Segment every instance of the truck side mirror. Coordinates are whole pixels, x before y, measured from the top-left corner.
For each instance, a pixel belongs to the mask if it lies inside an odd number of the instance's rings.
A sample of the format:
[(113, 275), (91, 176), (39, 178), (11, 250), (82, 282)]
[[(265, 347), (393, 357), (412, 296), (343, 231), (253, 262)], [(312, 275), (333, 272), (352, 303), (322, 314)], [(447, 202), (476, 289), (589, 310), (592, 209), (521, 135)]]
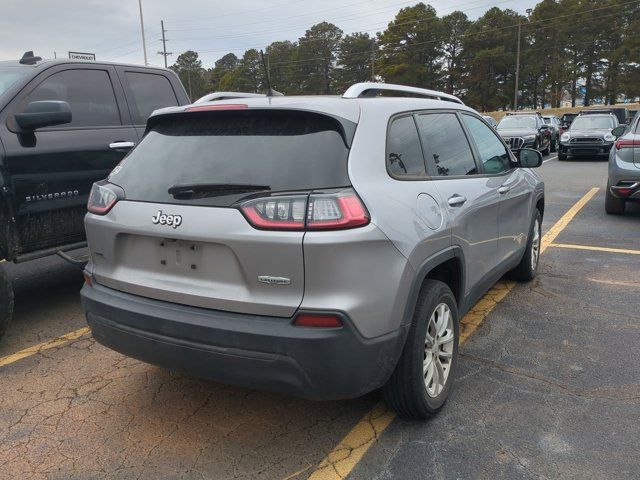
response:
[(69, 105), (66, 101), (49, 100), (45, 101), (35, 101), (28, 104), (24, 112), (14, 114), (15, 121), (22, 130), (30, 132), (40, 128), (68, 123), (72, 121), (72, 113)]

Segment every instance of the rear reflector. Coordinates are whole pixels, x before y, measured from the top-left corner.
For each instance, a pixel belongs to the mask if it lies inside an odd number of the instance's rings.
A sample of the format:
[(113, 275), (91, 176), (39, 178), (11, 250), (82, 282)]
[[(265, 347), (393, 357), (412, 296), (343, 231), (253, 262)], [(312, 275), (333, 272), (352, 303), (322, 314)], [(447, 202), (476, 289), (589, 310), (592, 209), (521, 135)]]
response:
[(85, 285), (86, 283), (89, 287), (93, 287), (92, 279), (90, 275), (87, 272), (83, 270), (83, 274)]
[(220, 110), (243, 110), (248, 108), (248, 105), (244, 104), (222, 104), (218, 105), (209, 105), (197, 106), (189, 107), (184, 110), (187, 112), (205, 111)]
[(343, 326), (342, 320), (337, 315), (323, 314), (319, 314), (299, 313), (294, 321), (294, 326), (322, 328), (339, 328)]
[(370, 220), (367, 210), (359, 198), (351, 188), (337, 193), (309, 194), (278, 197), (274, 196), (259, 198), (248, 201), (240, 205), (241, 210), (249, 222), (256, 228), (274, 230), (330, 230), (354, 228), (367, 225)]

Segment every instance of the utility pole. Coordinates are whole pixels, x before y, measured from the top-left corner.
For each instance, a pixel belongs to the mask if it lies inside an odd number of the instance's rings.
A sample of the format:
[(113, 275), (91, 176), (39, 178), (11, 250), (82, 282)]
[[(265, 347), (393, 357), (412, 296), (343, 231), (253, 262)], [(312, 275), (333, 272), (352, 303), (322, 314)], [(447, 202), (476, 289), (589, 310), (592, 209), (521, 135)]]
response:
[(375, 41), (374, 39), (371, 43), (371, 81), (375, 83)]
[(145, 66), (148, 65), (147, 55), (146, 44), (144, 28), (143, 16), (141, 0), (138, 0), (139, 5), (140, 23), (141, 27), (142, 41), (144, 57), (144, 62)]
[(515, 84), (514, 101), (513, 103), (514, 107), (514, 111), (516, 111), (518, 107), (518, 102), (519, 80), (520, 58), (521, 31), (521, 22), (519, 21), (518, 25), (517, 48), (516, 70), (515, 75)]
[(160, 51), (157, 53), (164, 56), (164, 65), (166, 69), (167, 67), (167, 57), (168, 55), (172, 55), (172, 52), (167, 52), (166, 47), (166, 40), (165, 35), (166, 29), (165, 31), (163, 20), (161, 20), (162, 39), (161, 40), (163, 44), (163, 51)]
[[(516, 60), (515, 83), (514, 101), (513, 103), (514, 107), (514, 111), (516, 111), (518, 107), (519, 78), (520, 66), (520, 56), (521, 34), (521, 22), (520, 19), (518, 24), (517, 45), (517, 56)], [(532, 11), (532, 8), (526, 9), (527, 17), (528, 18)]]

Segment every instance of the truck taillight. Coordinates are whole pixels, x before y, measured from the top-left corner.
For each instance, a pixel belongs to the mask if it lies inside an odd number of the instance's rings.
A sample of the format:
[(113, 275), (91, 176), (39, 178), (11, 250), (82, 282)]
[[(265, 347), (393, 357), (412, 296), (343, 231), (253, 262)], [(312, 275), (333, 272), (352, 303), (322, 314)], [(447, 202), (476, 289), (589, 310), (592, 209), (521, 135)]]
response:
[(253, 226), (260, 229), (275, 230), (330, 230), (356, 228), (367, 225), (370, 220), (368, 212), (362, 202), (353, 190), (349, 189), (336, 193), (319, 193), (279, 197), (275, 196), (250, 200), (241, 204), (240, 208), (247, 219)]
[(113, 191), (106, 187), (97, 183), (94, 183), (91, 190), (88, 201), (87, 206), (88, 211), (94, 214), (100, 215), (104, 215), (118, 202), (118, 196)]

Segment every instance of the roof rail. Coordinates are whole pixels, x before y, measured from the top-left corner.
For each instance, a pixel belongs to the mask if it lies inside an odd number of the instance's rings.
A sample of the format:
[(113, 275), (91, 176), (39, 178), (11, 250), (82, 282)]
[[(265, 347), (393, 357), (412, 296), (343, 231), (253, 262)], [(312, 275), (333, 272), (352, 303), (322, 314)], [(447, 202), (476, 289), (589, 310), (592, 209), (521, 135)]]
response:
[(236, 92), (216, 92), (205, 95), (194, 102), (194, 104), (199, 103), (203, 103), (211, 101), (217, 101), (221, 100), (242, 98), (253, 97), (264, 97), (267, 95), (254, 93)]
[(407, 86), (394, 84), (367, 82), (355, 84), (348, 88), (342, 96), (344, 98), (359, 98), (374, 97), (379, 95), (381, 91), (386, 91), (402, 93), (409, 93), (418, 96), (447, 101), (465, 105), (458, 97), (442, 92), (426, 89)]

